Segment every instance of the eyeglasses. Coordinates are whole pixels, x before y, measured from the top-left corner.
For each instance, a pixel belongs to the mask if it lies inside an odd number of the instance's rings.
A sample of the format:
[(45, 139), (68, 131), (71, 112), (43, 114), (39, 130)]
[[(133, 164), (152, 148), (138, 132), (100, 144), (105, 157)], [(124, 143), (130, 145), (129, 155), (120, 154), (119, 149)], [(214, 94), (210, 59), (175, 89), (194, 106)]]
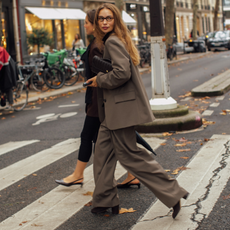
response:
[(101, 16), (99, 17), (98, 18), (99, 23), (100, 22), (104, 22), (105, 19), (107, 22), (111, 22), (114, 18), (110, 16), (105, 17), (105, 18)]

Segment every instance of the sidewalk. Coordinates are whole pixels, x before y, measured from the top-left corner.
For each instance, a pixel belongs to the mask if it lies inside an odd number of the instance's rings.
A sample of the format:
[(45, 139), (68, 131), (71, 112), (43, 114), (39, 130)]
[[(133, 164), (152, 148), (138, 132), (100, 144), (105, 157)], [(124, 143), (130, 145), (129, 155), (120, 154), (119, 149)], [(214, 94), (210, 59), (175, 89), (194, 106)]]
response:
[[(54, 90), (50, 90), (46, 92), (42, 92), (30, 91), (29, 94), (29, 98), (28, 102), (32, 102), (36, 101), (40, 99), (48, 98), (48, 97), (60, 95), (64, 93), (67, 93), (73, 91), (79, 90), (85, 87), (82, 86), (83, 82), (78, 82), (80, 83), (77, 83), (73, 86), (64, 86), (60, 89)], [(181, 52), (177, 55), (177, 59), (176, 60), (168, 61), (168, 65), (169, 65), (183, 61), (196, 58), (209, 54), (211, 52), (201, 53), (195, 53), (185, 54)], [(144, 73), (150, 70), (151, 70), (151, 66), (147, 66), (144, 68), (139, 68), (139, 72), (142, 73)]]
[[(41, 99), (47, 98), (60, 95), (66, 93), (73, 91), (79, 90), (83, 88), (83, 82), (78, 82), (73, 86), (64, 86), (60, 89), (49, 90), (46, 92), (39, 92), (32, 90), (29, 91), (29, 95), (28, 102), (35, 102)], [(168, 61), (168, 65), (185, 61), (185, 60), (189, 60), (194, 59), (210, 54), (212, 52), (200, 53), (189, 53), (183, 54), (185, 53), (181, 52), (177, 55), (177, 60)], [(220, 78), (218, 79), (214, 77), (211, 83), (207, 81), (207, 84), (203, 84), (194, 94), (194, 96), (199, 96), (200, 90), (202, 93), (202, 95), (208, 94), (209, 92), (213, 91), (213, 87), (220, 84), (220, 82), (219, 84)], [(215, 95), (218, 94), (218, 95), (223, 94), (227, 90), (230, 88), (222, 85), (217, 89), (217, 93), (215, 89)], [(144, 68), (139, 68), (139, 72), (141, 73), (145, 73), (151, 70), (151, 66), (147, 66)], [(229, 85), (230, 87), (230, 74), (226, 76), (225, 75), (225, 80), (228, 79)], [(4, 109), (0, 107), (0, 110)]]

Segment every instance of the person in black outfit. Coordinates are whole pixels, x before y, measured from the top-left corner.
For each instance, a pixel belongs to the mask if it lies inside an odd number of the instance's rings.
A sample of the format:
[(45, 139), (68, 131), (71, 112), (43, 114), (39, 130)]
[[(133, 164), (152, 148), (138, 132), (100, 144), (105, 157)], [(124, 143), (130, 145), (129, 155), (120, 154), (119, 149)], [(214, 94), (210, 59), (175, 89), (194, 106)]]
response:
[[(82, 185), (83, 183), (83, 176), (84, 170), (91, 156), (92, 152), (92, 144), (96, 142), (97, 134), (99, 129), (100, 123), (98, 116), (97, 103), (97, 89), (88, 87), (86, 91), (85, 99), (86, 107), (86, 115), (82, 132), (81, 133), (81, 142), (78, 159), (75, 170), (72, 174), (65, 178), (60, 180), (56, 180), (56, 183), (66, 186), (77, 185), (75, 184)], [(95, 39), (93, 39), (90, 44), (87, 48), (86, 52), (82, 55), (81, 59), (85, 64), (85, 75), (87, 80), (95, 76), (91, 71), (91, 65), (93, 56), (98, 55), (96, 56), (102, 57), (103, 51), (98, 48), (95, 43)], [(94, 22), (95, 10), (91, 10), (87, 12), (84, 26), (86, 30), (86, 35), (93, 35), (94, 31)]]

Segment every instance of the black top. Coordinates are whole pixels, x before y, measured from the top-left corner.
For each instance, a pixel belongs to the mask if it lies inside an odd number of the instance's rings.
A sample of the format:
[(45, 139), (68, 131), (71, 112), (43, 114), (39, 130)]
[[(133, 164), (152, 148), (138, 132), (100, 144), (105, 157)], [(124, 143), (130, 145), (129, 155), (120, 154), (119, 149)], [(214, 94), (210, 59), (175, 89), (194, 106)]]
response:
[[(94, 39), (87, 48), (87, 49), (83, 55), (82, 54), (81, 60), (84, 61), (85, 65), (85, 76), (87, 80), (95, 76), (95, 75), (91, 70), (92, 60), (95, 55), (102, 57), (103, 55), (102, 53), (97, 46)], [(88, 116), (98, 117), (97, 100), (97, 89), (93, 87), (87, 87), (85, 97), (86, 108), (86, 112)]]

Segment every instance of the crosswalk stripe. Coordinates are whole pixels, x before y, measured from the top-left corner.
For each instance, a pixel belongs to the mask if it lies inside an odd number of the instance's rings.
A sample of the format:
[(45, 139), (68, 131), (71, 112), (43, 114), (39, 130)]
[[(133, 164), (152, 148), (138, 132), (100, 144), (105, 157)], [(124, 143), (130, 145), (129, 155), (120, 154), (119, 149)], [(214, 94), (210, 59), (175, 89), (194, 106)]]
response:
[[(187, 165), (188, 169), (182, 172), (177, 179), (180, 185), (189, 191), (190, 194), (187, 200), (181, 200), (182, 208), (175, 221), (172, 218), (169, 209), (158, 200), (152, 205), (148, 211), (137, 224), (132, 227), (132, 230), (138, 230), (140, 229), (145, 230), (150, 229), (154, 226), (158, 226), (154, 229), (159, 230), (164, 229), (177, 230), (196, 229), (204, 218), (207, 218), (225, 186), (229, 178), (230, 164), (230, 155), (228, 152), (229, 147), (230, 135), (213, 135), (210, 141), (206, 143)], [(194, 221), (191, 219), (194, 218)]]
[(1, 174), (0, 183), (0, 190), (1, 190), (13, 184), (29, 175), (34, 172), (58, 160), (75, 151), (79, 148), (80, 142), (80, 138), (75, 138), (77, 139), (69, 139), (51, 147), (51, 148), (41, 151), (27, 158), (13, 164), (5, 168), (0, 170), (0, 176)]
[[(85, 169), (84, 174), (84, 185), (82, 188), (78, 185), (69, 187), (67, 188), (60, 185), (18, 212), (0, 223), (0, 230), (7, 230), (16, 229), (30, 230), (34, 228), (39, 230), (40, 229), (52, 230), (56, 228), (62, 224), (73, 215), (83, 208), (85, 204), (92, 200), (92, 197), (84, 195), (88, 192), (92, 192), (94, 189), (94, 185), (93, 172), (92, 165), (91, 165)], [(166, 141), (161, 139), (150, 137), (152, 138), (145, 138), (152, 148), (155, 149), (162, 143)], [(127, 172), (123, 168), (118, 162), (115, 173), (115, 178), (117, 179), (124, 175)]]
[(25, 146), (28, 145), (32, 144), (33, 143), (39, 142), (39, 140), (31, 140), (27, 141), (20, 141), (10, 142), (0, 145), (0, 155), (2, 155), (6, 153), (14, 150)]

